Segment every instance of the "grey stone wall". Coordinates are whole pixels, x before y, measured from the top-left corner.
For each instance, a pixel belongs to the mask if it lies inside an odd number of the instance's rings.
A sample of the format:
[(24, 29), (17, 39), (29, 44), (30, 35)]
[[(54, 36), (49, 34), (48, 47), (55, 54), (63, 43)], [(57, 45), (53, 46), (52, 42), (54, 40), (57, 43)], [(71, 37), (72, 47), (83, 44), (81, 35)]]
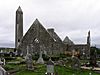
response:
[(63, 52), (61, 46), (62, 48), (62, 44), (64, 44), (60, 42), (59, 44), (57, 41), (54, 41), (53, 37), (51, 37), (49, 33), (47, 31), (37, 19), (36, 19), (32, 25), (23, 37), (18, 48), (18, 51), (20, 55), (22, 53), (25, 57), (27, 49), (26, 47), (29, 45), (30, 45), (30, 48), (31, 52), (29, 53), (39, 53), (40, 49), (40, 46), (42, 46), (42, 50), (44, 50), (49, 54), (47, 55), (51, 54), (55, 54), (53, 55), (58, 54), (60, 54), (60, 52)]

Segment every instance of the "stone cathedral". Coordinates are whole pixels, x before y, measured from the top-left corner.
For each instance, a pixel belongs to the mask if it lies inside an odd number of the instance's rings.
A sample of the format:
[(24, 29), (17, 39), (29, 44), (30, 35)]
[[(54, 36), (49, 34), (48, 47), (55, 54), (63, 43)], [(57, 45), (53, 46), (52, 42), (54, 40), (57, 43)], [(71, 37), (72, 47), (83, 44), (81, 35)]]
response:
[(28, 49), (29, 51), (28, 52), (32, 54), (39, 53), (40, 51), (44, 51), (42, 52), (48, 55), (57, 55), (63, 53), (65, 53), (65, 51), (70, 51), (74, 49), (76, 49), (80, 51), (80, 53), (81, 53), (83, 49), (86, 54), (86, 56), (89, 56), (90, 52), (89, 54), (90, 50), (90, 31), (88, 34), (87, 43), (82, 45), (83, 44), (78, 45), (73, 43), (70, 39), (66, 38), (65, 37), (64, 41), (61, 40), (59, 36), (58, 36), (53, 28), (49, 29), (44, 28), (42, 24), (40, 23), (38, 19), (35, 20), (29, 29), (26, 33), (27, 34), (23, 35), (23, 12), (20, 6), (19, 7), (16, 12), (16, 19), (15, 34), (15, 47), (19, 55), (21, 55), (25, 56), (27, 53), (27, 47), (30, 49)]

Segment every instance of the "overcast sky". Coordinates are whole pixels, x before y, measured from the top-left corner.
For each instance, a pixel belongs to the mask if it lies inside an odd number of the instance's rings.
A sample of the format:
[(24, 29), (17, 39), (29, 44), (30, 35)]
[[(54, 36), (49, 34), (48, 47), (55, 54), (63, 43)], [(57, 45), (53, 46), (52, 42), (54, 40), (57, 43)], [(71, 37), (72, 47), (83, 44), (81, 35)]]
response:
[(54, 28), (56, 33), (59, 35), (62, 40), (67, 36), (75, 43), (78, 44), (82, 43), (86, 43), (87, 32), (90, 30), (91, 32), (91, 41), (93, 45), (99, 45), (100, 43), (100, 0), (0, 0), (0, 47), (14, 47), (15, 33), (15, 13), (17, 9), (19, 6), (20, 5), (23, 11), (24, 19), (24, 35), (26, 32), (32, 24), (37, 17), (41, 23), (46, 29), (49, 28)]

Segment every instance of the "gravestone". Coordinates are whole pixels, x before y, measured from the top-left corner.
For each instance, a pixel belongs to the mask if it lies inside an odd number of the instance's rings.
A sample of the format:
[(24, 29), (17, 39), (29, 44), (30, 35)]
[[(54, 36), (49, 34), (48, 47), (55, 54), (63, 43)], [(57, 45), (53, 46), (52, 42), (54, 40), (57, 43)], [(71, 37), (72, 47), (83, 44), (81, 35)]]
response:
[(5, 69), (0, 66), (0, 75), (7, 75), (7, 71), (5, 71)]
[(72, 57), (76, 56), (75, 55), (75, 50), (72, 50)]
[(5, 65), (5, 62), (6, 64), (5, 58), (3, 58), (3, 65)]
[(47, 63), (47, 75), (54, 75), (54, 62), (50, 59)]
[(38, 64), (44, 64), (44, 61), (42, 57), (42, 51), (40, 51), (39, 58), (37, 61)]
[(92, 52), (91, 50), (90, 59), (90, 66), (95, 67), (97, 67), (97, 62), (96, 58), (97, 54), (96, 50)]
[(72, 69), (79, 70), (81, 66), (80, 60), (76, 57), (74, 57), (76, 56), (72, 57), (72, 64), (71, 65)]
[(28, 70), (33, 70), (34, 68), (33, 67), (32, 56), (29, 52), (29, 46), (27, 46), (27, 50), (26, 61), (26, 65)]
[(75, 50), (73, 50), (72, 53), (72, 59), (71, 57), (72, 61), (72, 64), (71, 65), (72, 69), (79, 70), (81, 66), (80, 60), (75, 56), (74, 57), (75, 53)]

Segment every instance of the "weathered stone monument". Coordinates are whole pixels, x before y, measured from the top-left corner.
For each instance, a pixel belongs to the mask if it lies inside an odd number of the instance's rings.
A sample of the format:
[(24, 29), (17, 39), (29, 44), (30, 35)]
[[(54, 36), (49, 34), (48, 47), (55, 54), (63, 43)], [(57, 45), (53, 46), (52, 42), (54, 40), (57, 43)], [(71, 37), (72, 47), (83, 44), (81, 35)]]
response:
[(7, 64), (6, 63), (6, 61), (4, 57), (3, 59), (3, 65)]
[(47, 63), (47, 75), (54, 75), (54, 62), (50, 59)]
[(0, 75), (7, 75), (7, 71), (3, 68), (0, 66)]
[(38, 64), (44, 64), (44, 61), (42, 57), (42, 51), (40, 51), (39, 58), (37, 61)]
[(3, 63), (1, 60), (1, 57), (0, 59), (0, 75), (7, 75), (7, 71), (1, 66), (4, 65), (5, 65), (5, 58)]
[(26, 61), (26, 65), (28, 70), (33, 70), (34, 68), (33, 67), (32, 56), (29, 52), (29, 46), (27, 46), (27, 50)]
[(72, 57), (72, 63), (71, 67), (74, 69), (79, 70), (81, 66), (79, 59), (76, 57)]
[(72, 59), (71, 57), (72, 61), (72, 64), (71, 65), (72, 69), (79, 70), (81, 66), (80, 60), (75, 56), (74, 57), (75, 51), (73, 49), (72, 54)]
[[(96, 58), (97, 54), (96, 50), (94, 50), (91, 48), (90, 61), (90, 66), (95, 67), (97, 67), (97, 63)], [(92, 52), (92, 50), (93, 50), (93, 51)]]

